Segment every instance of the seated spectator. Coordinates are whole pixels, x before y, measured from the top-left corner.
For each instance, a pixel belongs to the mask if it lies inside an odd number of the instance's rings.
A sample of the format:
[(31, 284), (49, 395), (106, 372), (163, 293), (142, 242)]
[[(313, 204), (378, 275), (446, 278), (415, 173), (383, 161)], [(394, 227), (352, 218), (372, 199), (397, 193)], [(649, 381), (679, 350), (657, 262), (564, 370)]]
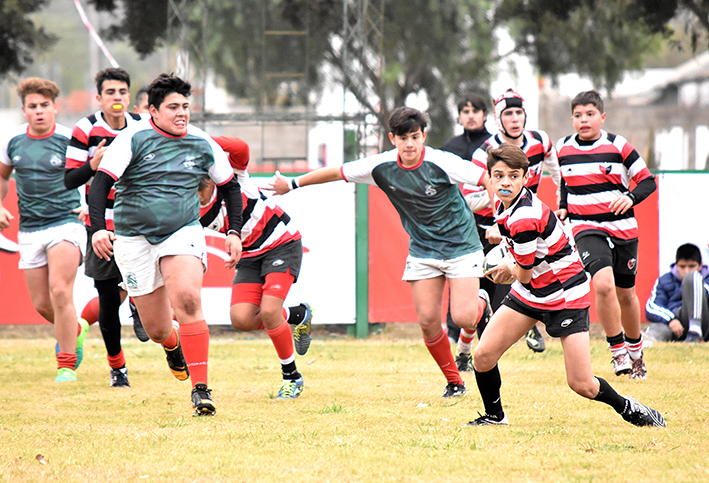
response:
[(676, 253), (676, 262), (670, 266), (670, 271), (658, 278), (653, 288), (652, 293), (646, 304), (646, 317), (651, 323), (646, 332), (651, 340), (697, 342), (709, 340), (709, 309), (708, 302), (709, 280), (709, 268), (702, 264), (702, 257), (698, 247), (690, 243), (679, 246)]

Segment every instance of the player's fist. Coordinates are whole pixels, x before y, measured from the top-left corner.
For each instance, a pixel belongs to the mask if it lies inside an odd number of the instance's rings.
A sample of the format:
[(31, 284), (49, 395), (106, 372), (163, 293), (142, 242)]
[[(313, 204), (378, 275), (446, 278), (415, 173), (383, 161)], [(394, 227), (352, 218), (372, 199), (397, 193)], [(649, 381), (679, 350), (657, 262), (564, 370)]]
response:
[(98, 257), (109, 261), (113, 255), (113, 242), (115, 239), (115, 234), (107, 230), (98, 230), (93, 235), (91, 240), (94, 251)]

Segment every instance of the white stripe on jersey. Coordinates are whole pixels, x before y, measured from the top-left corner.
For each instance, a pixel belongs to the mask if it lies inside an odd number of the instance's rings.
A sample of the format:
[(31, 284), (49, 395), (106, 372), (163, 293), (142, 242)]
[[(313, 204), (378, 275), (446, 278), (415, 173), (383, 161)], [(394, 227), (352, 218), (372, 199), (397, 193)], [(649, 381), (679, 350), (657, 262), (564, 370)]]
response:
[[(608, 204), (623, 194), (618, 190), (614, 190), (612, 191), (607, 191), (596, 193), (583, 195), (571, 194), (567, 194), (567, 202), (569, 206), (572, 205), (576, 206), (585, 205)], [(607, 208), (602, 211), (607, 211)]]
[(627, 218), (622, 220), (601, 222), (586, 220), (581, 220), (567, 219), (567, 223), (573, 228), (579, 226), (585, 226), (590, 229), (596, 228), (607, 233), (609, 229), (613, 233), (622, 232), (626, 232), (631, 230), (635, 230), (639, 227), (635, 218)]
[[(273, 197), (268, 197), (265, 201), (261, 199), (257, 186), (252, 182), (248, 182), (241, 185), (242, 194), (248, 198), (258, 200), (255, 204), (249, 218), (245, 220), (241, 230), (242, 244), (249, 245), (253, 242), (248, 238), (252, 236), (256, 239), (262, 235), (263, 225), (269, 221), (269, 214), (275, 211), (283, 211), (278, 205)], [(298, 230), (295, 222), (291, 218), (288, 224), (282, 223), (278, 223), (274, 228), (272, 233), (257, 247), (253, 247), (249, 253), (256, 254), (269, 250), (285, 237), (290, 239), (298, 235)]]

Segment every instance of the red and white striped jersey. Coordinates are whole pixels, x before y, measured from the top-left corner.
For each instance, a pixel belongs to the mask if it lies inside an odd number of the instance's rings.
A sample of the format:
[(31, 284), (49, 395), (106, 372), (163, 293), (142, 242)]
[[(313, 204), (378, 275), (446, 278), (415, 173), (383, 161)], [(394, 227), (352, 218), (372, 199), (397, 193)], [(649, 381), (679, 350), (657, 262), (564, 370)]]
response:
[[(94, 157), (98, 145), (102, 140), (106, 141), (105, 147), (110, 145), (113, 140), (122, 130), (113, 130), (104, 119), (101, 110), (78, 121), (72, 131), (72, 136), (66, 154), (66, 169), (78, 169)], [(105, 213), (106, 229), (114, 231), (113, 218), (113, 209), (115, 194), (115, 187), (112, 187), (109, 194), (107, 207)], [(141, 115), (125, 112), (126, 128), (141, 120)], [(93, 176), (85, 185), (86, 200), (88, 201), (88, 195)], [(90, 219), (86, 216), (86, 224), (90, 226)]]
[[(522, 144), (520, 148), (526, 155), (529, 161), (529, 176), (525, 186), (535, 193), (541, 181), (545, 166), (558, 187), (560, 180), (559, 169), (557, 160), (556, 151), (549, 136), (545, 131), (540, 131), (524, 130), (522, 137)], [(500, 133), (498, 133), (487, 139), (473, 154), (473, 159), (480, 161), (486, 168), (487, 160), (487, 148), (497, 148), (505, 142)]]
[[(560, 184), (559, 168), (555, 149), (548, 134), (543, 131), (524, 130), (522, 137), (523, 142), (520, 148), (526, 155), (529, 161), (529, 176), (525, 185), (535, 194), (541, 181), (545, 166), (552, 177), (556, 186)], [(499, 132), (489, 138), (473, 153), (472, 161), (487, 171), (487, 150), (491, 148), (497, 148), (505, 142)], [(476, 223), (484, 229), (489, 228), (494, 222), (494, 210), (490, 207), (486, 207), (475, 212)], [(462, 188), (464, 196), (477, 192), (484, 188), (463, 184)]]
[[(241, 240), (243, 249), (242, 258), (255, 257), (286, 243), (301, 239), (301, 235), (291, 218), (272, 198), (265, 195), (249, 180), (240, 181), (243, 206), (243, 224), (241, 232)], [(200, 207), (200, 221), (203, 227), (224, 233), (228, 230), (228, 221), (226, 208), (215, 188), (210, 201)]]
[(551, 209), (527, 188), (523, 188), (516, 201), (506, 211), (500, 200), (496, 199), (497, 210), (495, 218), (501, 234), (508, 244), (511, 252), (520, 267), (532, 270), (532, 279), (527, 285), (515, 280), (511, 287), (512, 293), (521, 301), (533, 308), (545, 310), (578, 309), (590, 307), (590, 281), (578, 254), (562, 227), (561, 223)]
[(633, 209), (629, 209), (626, 213), (617, 215), (611, 212), (610, 203), (620, 196), (629, 193), (630, 180), (638, 183), (652, 176), (643, 159), (625, 138), (602, 130), (600, 138), (592, 142), (581, 141), (576, 134), (560, 139), (557, 144), (557, 151), (564, 187), (562, 194), (561, 206), (565, 206), (568, 212), (568, 220), (575, 238), (589, 234), (600, 234), (626, 240), (638, 238), (638, 228)]
[[(250, 155), (248, 144), (239, 138), (225, 137), (212, 137), (226, 153), (240, 183), (243, 205), (243, 224), (241, 232), (242, 251), (242, 258), (254, 257), (260, 255), (288, 242), (301, 239), (301, 235), (291, 218), (272, 198), (265, 195), (259, 189), (250, 179), (247, 171)], [(200, 206), (200, 221), (202, 226), (224, 233), (228, 230), (227, 211), (218, 192), (215, 188), (208, 204)]]

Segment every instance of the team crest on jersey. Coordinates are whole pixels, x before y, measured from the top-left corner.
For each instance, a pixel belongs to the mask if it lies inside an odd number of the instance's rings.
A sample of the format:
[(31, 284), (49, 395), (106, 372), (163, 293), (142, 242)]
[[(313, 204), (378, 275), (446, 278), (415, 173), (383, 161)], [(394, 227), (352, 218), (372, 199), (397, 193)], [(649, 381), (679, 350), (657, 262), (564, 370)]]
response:
[(182, 165), (186, 167), (184, 168), (190, 169), (194, 168), (196, 165), (195, 159), (197, 159), (193, 156), (187, 156), (183, 162)]
[(425, 189), (425, 194), (430, 197), (436, 195), (437, 191), (433, 186), (429, 185), (427, 185)]
[(130, 272), (126, 274), (126, 283), (127, 287), (135, 290), (138, 289), (138, 284), (136, 275), (134, 272)]
[(637, 264), (637, 260), (634, 258), (631, 259), (627, 261), (629, 262), (627, 263), (628, 269), (633, 270), (635, 270)]
[(599, 167), (600, 170), (603, 174), (608, 175), (610, 174), (612, 170), (612, 166), (608, 165), (606, 166), (599, 166)]
[(62, 166), (64, 163), (64, 158), (54, 153), (50, 159), (50, 164), (55, 167)]

